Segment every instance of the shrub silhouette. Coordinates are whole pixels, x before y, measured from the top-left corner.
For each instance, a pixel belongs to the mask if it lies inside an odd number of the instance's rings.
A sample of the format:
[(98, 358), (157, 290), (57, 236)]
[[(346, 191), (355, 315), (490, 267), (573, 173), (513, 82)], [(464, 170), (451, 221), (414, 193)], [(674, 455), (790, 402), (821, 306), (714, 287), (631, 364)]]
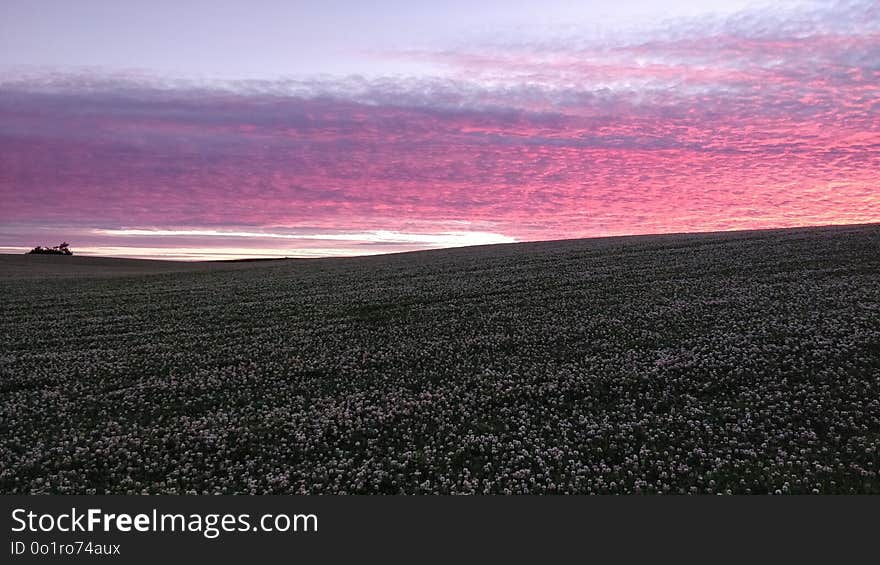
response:
[(70, 256), (74, 253), (71, 251), (67, 242), (63, 242), (56, 247), (47, 247), (37, 246), (26, 254), (39, 254), (62, 255)]

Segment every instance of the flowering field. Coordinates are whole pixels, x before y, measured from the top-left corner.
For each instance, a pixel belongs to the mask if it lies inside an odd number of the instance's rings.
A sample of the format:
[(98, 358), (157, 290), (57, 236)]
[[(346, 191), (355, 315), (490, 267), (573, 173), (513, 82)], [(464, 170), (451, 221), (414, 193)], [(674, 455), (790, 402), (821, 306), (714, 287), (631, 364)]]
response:
[(75, 276), (30, 276), (18, 262), (20, 274), (0, 278), (0, 493), (880, 493), (880, 226), (781, 231), (530, 243), (347, 259), (279, 261), (239, 268), (224, 264), (193, 270), (124, 276)]

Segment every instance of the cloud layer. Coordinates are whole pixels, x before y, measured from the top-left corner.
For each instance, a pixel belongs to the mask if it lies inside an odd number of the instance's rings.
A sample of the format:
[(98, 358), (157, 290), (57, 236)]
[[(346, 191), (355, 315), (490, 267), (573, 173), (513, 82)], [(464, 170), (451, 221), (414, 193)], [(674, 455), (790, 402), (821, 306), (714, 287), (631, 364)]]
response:
[[(201, 245), (228, 246), (228, 238), (210, 231), (288, 233), (309, 230), (350, 234), (324, 240), (327, 249), (375, 244), (369, 249), (432, 246), (451, 233), (479, 232), (490, 241), (880, 221), (880, 16), (875, 2), (839, 4), (830, 10), (748, 14), (717, 22), (679, 22), (643, 36), (598, 40), (570, 37), (534, 42), (466, 45), (435, 52), (410, 51), (393, 55), (442, 65), (447, 71), (437, 76), (203, 83), (101, 74), (13, 74), (0, 82), (0, 221), (9, 228), (0, 244), (16, 246), (37, 227), (60, 226), (118, 245), (124, 229), (149, 230), (138, 237), (185, 238), (199, 234)], [(376, 242), (364, 233), (424, 234), (404, 241)]]

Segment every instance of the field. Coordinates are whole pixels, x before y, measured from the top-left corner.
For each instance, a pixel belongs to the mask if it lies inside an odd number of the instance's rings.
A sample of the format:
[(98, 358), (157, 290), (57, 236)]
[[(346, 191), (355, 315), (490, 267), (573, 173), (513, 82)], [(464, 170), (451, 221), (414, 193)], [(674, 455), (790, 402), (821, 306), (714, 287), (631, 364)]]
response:
[(187, 265), (84, 258), (0, 256), (0, 493), (880, 493), (880, 225), (713, 234), (598, 239), (490, 246), (360, 258)]

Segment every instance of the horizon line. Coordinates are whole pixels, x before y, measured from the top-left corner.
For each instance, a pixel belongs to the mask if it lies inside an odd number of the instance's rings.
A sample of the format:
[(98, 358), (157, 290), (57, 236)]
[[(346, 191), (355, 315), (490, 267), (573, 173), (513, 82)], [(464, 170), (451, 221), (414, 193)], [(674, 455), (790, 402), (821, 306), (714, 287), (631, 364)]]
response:
[[(622, 239), (656, 237), (693, 236), (723, 234), (768, 232), (856, 227), (880, 227), (880, 222), (861, 222), (857, 223), (839, 223), (809, 224), (793, 226), (721, 229), (706, 231), (681, 231), (616, 234), (529, 240), (498, 241), (494, 242), (400, 250), (384, 252), (380, 251), (355, 254), (317, 254), (273, 256), (238, 254), (234, 256), (222, 253), (222, 248), (205, 248), (196, 255), (200, 257), (215, 255), (225, 258), (206, 259), (156, 255), (152, 256), (87, 253), (78, 252), (73, 248), (75, 257), (183, 263), (209, 263), (255, 261), (348, 259), (370, 257), (485, 247), (590, 240)], [(0, 246), (0, 255), (16, 256), (26, 255), (32, 247), (10, 246)], [(20, 251), (14, 253), (8, 250)], [(172, 250), (175, 248), (162, 248)]]

